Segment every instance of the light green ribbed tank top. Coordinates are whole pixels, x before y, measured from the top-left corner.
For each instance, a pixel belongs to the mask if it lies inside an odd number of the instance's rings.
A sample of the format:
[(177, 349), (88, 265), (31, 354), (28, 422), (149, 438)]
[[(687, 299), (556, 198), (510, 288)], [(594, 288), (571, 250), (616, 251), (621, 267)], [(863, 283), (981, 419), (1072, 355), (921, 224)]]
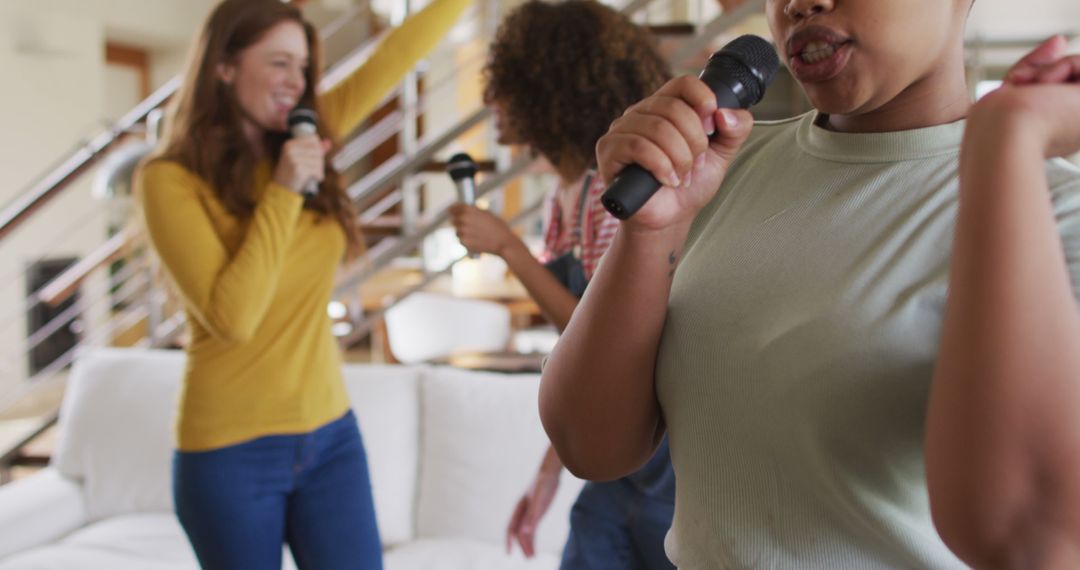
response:
[[(666, 543), (669, 556), (682, 569), (907, 568), (963, 568), (942, 542), (930, 521), (923, 454), (925, 412), (947, 290), (947, 274), (958, 200), (957, 166), (964, 122), (904, 132), (877, 134), (840, 134), (815, 126), (815, 113), (787, 121), (758, 124), (715, 198), (697, 218), (675, 276), (657, 366), (657, 389), (668, 428), (677, 481), (676, 515)], [(1074, 285), (1080, 283), (1080, 171), (1061, 160), (1046, 163)]]

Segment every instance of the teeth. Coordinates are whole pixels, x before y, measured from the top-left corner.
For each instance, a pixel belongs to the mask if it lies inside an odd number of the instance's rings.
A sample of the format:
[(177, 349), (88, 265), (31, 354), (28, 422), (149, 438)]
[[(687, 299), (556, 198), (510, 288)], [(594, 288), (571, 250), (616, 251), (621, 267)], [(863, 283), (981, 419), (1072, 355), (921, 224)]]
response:
[(826, 60), (833, 56), (837, 49), (831, 44), (821, 41), (814, 41), (807, 45), (798, 56), (804, 61), (811, 64)]

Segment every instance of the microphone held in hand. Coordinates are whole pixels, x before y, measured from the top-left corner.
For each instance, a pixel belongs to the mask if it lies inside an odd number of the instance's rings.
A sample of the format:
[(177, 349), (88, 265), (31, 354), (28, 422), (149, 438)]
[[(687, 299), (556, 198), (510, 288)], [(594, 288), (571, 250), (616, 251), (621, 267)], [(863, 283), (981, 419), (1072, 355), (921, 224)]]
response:
[[(292, 138), (299, 138), (309, 136), (317, 136), (317, 113), (312, 109), (304, 107), (296, 107), (289, 114), (287, 121)], [(312, 198), (318, 195), (319, 187), (317, 180), (311, 179), (306, 182), (301, 193), (305, 198)]]
[[(732, 41), (711, 56), (699, 78), (716, 94), (718, 108), (746, 109), (760, 102), (780, 65), (779, 59), (773, 46), (765, 39), (752, 35), (744, 35)], [(634, 215), (663, 185), (652, 175), (639, 165), (633, 164), (622, 170), (602, 196), (601, 200), (606, 209), (617, 218), (624, 220)]]
[[(476, 197), (476, 190), (475, 175), (477, 171), (476, 163), (468, 153), (457, 153), (451, 157), (447, 164), (446, 170), (454, 182), (457, 193), (458, 201), (471, 206), (475, 205)], [(470, 253), (469, 258), (476, 259), (480, 255), (476, 253)]]
[(467, 153), (457, 153), (451, 157), (447, 165), (446, 170), (454, 182), (457, 192), (457, 196), (459, 201), (468, 205), (475, 205), (476, 191), (475, 176), (477, 169), (475, 161)]

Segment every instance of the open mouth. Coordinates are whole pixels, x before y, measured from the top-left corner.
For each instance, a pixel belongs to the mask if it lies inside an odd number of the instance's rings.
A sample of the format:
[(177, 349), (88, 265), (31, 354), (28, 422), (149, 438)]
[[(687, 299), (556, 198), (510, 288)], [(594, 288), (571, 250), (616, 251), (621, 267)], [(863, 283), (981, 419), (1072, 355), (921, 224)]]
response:
[(290, 111), (297, 105), (298, 101), (297, 97), (283, 94), (272, 94), (271, 99), (272, 103), (279, 112), (284, 112), (286, 113)]
[(803, 63), (810, 64), (815, 64), (829, 59), (835, 55), (837, 51), (850, 42), (844, 42), (837, 44), (819, 40), (810, 42), (796, 57), (802, 60)]
[(790, 59), (790, 68), (798, 80), (805, 82), (819, 82), (834, 78), (845, 68), (850, 58), (853, 41), (826, 28), (818, 27), (801, 31), (793, 36), (788, 43), (788, 52)]

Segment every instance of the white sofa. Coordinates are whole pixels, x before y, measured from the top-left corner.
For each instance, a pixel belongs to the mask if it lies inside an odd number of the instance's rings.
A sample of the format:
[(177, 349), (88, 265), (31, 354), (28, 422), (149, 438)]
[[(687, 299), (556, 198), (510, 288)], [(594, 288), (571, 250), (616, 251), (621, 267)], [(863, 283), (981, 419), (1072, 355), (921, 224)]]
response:
[[(538, 375), (506, 375), (417, 366), (345, 365), (346, 383), (365, 439), (387, 570), (555, 569), (568, 527), (568, 511), (582, 483), (566, 473), (553, 507), (538, 532), (538, 557), (526, 561), (517, 550), (512, 556), (505, 555), (504, 530), (513, 506), (534, 473), (546, 444), (536, 410)], [(135, 349), (100, 349), (82, 354), (73, 370), (61, 414), (59, 443), (51, 465), (38, 473), (0, 488), (0, 570), (59, 569), (155, 570), (197, 568), (196, 560), (172, 511), (170, 490), (171, 424), (184, 358), (179, 352)], [(293, 567), (291, 557), (285, 556), (287, 569)]]

